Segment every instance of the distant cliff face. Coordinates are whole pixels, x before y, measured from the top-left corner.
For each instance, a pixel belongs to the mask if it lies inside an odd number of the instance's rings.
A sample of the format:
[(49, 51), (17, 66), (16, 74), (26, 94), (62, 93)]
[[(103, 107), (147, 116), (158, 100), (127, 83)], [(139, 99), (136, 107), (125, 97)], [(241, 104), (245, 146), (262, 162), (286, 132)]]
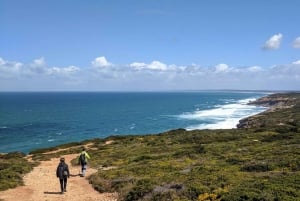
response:
[(264, 123), (260, 121), (257, 117), (259, 116), (257, 115), (249, 117), (239, 120), (239, 124), (237, 124), (237, 128), (255, 128), (253, 127), (259, 128), (263, 126), (264, 124)]
[[(296, 105), (300, 105), (300, 93), (289, 93), (285, 94), (284, 93), (280, 94), (273, 94), (259, 99), (249, 103), (249, 104), (253, 105), (257, 105), (266, 107), (270, 108), (268, 110), (262, 113), (249, 117), (243, 119), (239, 121), (237, 128), (259, 128), (264, 127), (271, 124), (276, 125), (284, 124), (287, 122), (293, 122), (296, 120), (295, 119), (291, 117), (292, 113), (288, 116), (280, 115), (280, 111), (287, 109), (292, 108)], [(269, 114), (274, 112), (278, 112), (278, 114), (274, 115)]]
[(267, 96), (266, 96), (251, 102), (248, 104), (257, 105), (274, 108), (289, 107), (291, 107), (294, 103), (296, 99), (296, 97), (287, 96), (287, 94), (275, 94)]

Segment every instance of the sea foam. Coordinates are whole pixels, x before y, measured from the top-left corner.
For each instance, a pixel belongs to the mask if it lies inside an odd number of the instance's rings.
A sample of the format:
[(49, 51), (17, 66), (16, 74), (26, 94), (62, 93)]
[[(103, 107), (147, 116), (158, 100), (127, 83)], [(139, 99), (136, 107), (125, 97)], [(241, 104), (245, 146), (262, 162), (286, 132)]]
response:
[(239, 122), (239, 120), (246, 117), (251, 116), (266, 110), (266, 107), (260, 107), (247, 104), (256, 99), (249, 98), (251, 99), (245, 99), (237, 101), (233, 103), (222, 105), (217, 105), (211, 109), (197, 110), (192, 112), (188, 112), (178, 115), (178, 118), (188, 120), (194, 120), (199, 121), (199, 124), (189, 126), (186, 128), (187, 130), (204, 129), (225, 129), (236, 128), (236, 126)]

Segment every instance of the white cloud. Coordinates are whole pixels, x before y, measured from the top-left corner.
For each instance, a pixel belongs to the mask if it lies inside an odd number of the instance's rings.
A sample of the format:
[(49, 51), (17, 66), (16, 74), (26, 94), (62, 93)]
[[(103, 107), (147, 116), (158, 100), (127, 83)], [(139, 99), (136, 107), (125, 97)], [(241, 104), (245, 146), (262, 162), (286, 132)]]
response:
[(0, 56), (0, 73), (1, 71), (0, 75), (2, 76), (9, 74), (13, 74), (20, 73), (22, 71), (23, 65), (22, 63), (13, 61), (7, 61), (3, 59)]
[(263, 47), (263, 49), (267, 50), (271, 50), (278, 49), (280, 46), (283, 35), (280, 33), (278, 34), (276, 34), (269, 38), (270, 39), (266, 41)]
[(68, 76), (77, 72), (81, 69), (75, 66), (70, 66), (68, 67), (61, 68), (57, 67), (53, 67), (48, 69), (47, 73), (50, 75), (66, 76)]
[(46, 62), (45, 64), (45, 60), (42, 56), (41, 58), (37, 59), (34, 60), (33, 64), (39, 66), (45, 66)]
[(9, 61), (3, 60), (5, 59), (0, 58), (0, 77), (8, 79), (8, 78), (15, 79), (13, 78), (24, 79), (42, 79), (51, 76), (70, 78), (75, 75), (79, 70), (80, 72), (80, 68), (75, 66), (63, 67), (47, 67), (47, 65), (44, 58), (35, 59), (32, 63), (26, 65), (19, 62)]
[(225, 72), (229, 70), (229, 66), (226, 64), (219, 64), (215, 66), (215, 72)]
[(47, 72), (47, 68), (45, 60), (42, 56), (41, 58), (37, 59), (36, 58), (30, 66), (30, 71), (33, 73), (42, 74)]
[[(148, 69), (152, 70), (165, 71), (168, 69), (168, 66), (165, 64), (159, 61), (153, 61), (149, 64), (148, 64), (140, 62), (135, 62), (129, 65), (131, 67), (137, 70)], [(175, 66), (171, 66), (172, 69)]]
[(112, 66), (112, 64), (106, 60), (106, 58), (102, 56), (103, 57), (98, 57), (96, 58), (91, 62), (93, 67), (99, 68), (103, 68), (107, 67)]
[[(23, 64), (19, 62), (10, 61), (0, 58), (0, 90), (63, 90), (141, 90), (186, 90), (190, 89), (194, 90), (209, 89), (258, 89), (262, 90), (266, 89), (270, 90), (277, 89), (277, 90), (294, 89), (300, 90), (300, 60), (294, 62), (290, 64), (276, 65), (271, 68), (256, 66), (252, 66), (234, 67), (224, 63), (218, 64), (213, 67), (205, 67), (194, 64), (186, 66), (178, 66), (174, 64), (168, 64), (155, 60), (149, 63), (139, 62), (134, 62), (128, 65), (113, 65), (113, 68), (100, 68), (99, 73), (95, 73), (95, 69), (75, 66), (59, 67), (48, 67), (44, 58), (39, 58), (28, 64)], [(96, 66), (108, 66), (109, 63), (103, 56), (102, 59), (95, 59)], [(99, 71), (99, 67), (95, 68)]]
[(0, 66), (1, 66), (5, 64), (5, 62), (0, 56)]
[(129, 66), (137, 70), (142, 70), (140, 69), (146, 68), (147, 64), (143, 63), (135, 62), (133, 64), (132, 62)]
[(294, 40), (293, 45), (293, 47), (296, 48), (300, 48), (300, 37), (298, 37)]
[(150, 69), (157, 70), (163, 70), (161, 71), (167, 70), (167, 65), (158, 61), (153, 61), (152, 63), (148, 65), (149, 70)]
[(291, 64), (296, 64), (296, 65), (300, 64), (300, 60), (294, 62)]
[(300, 77), (300, 68), (298, 64), (298, 62), (294, 62), (291, 66), (291, 64), (283, 65), (278, 65), (271, 68), (270, 73), (272, 75), (280, 77), (284, 77), (288, 79), (297, 76), (295, 77)]
[(253, 67), (249, 67), (246, 69), (250, 72), (258, 72), (264, 70), (259, 66), (251, 66)]

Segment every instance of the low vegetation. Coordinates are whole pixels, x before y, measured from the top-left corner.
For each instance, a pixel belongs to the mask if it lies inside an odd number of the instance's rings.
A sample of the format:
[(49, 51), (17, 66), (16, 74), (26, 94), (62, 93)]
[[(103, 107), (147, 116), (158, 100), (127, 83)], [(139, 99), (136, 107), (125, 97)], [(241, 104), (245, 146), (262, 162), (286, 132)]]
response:
[(23, 184), (23, 175), (29, 172), (33, 169), (34, 166), (38, 164), (37, 162), (31, 162), (33, 163), (28, 162), (24, 157), (26, 155), (20, 152), (11, 152), (13, 153), (4, 154), (0, 155), (0, 191), (5, 190), (9, 188), (13, 188)]
[[(90, 165), (99, 171), (88, 178), (94, 188), (100, 192), (119, 192), (119, 200), (137, 200), (154, 201), (158, 200), (203, 201), (209, 200), (220, 201), (246, 200), (257, 201), (293, 201), (300, 200), (300, 94), (280, 94), (291, 98), (293, 107), (283, 107), (257, 116), (257, 122), (264, 122), (238, 129), (202, 130), (187, 131), (183, 129), (178, 129), (155, 135), (131, 136), (112, 136), (105, 139), (96, 139), (76, 144), (63, 145), (71, 148), (46, 154), (46, 150), (32, 152), (33, 157), (36, 161), (48, 159), (65, 153), (78, 153), (81, 145), (89, 143), (89, 152), (92, 157)], [(26, 165), (26, 160), (19, 156), (18, 160), (9, 163), (16, 163), (23, 160)], [(4, 169), (1, 165), (0, 172), (1, 183)], [(63, 147), (54, 147), (51, 151), (59, 150)], [(2, 165), (7, 160), (0, 159)]]

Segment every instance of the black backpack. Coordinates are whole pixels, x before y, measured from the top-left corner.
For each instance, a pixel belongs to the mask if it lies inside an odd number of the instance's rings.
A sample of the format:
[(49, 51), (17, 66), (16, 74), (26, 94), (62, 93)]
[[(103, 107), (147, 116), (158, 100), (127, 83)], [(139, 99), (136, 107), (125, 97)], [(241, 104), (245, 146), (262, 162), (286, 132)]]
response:
[(79, 163), (83, 165), (87, 164), (86, 163), (86, 157), (85, 153), (81, 153), (79, 157)]

